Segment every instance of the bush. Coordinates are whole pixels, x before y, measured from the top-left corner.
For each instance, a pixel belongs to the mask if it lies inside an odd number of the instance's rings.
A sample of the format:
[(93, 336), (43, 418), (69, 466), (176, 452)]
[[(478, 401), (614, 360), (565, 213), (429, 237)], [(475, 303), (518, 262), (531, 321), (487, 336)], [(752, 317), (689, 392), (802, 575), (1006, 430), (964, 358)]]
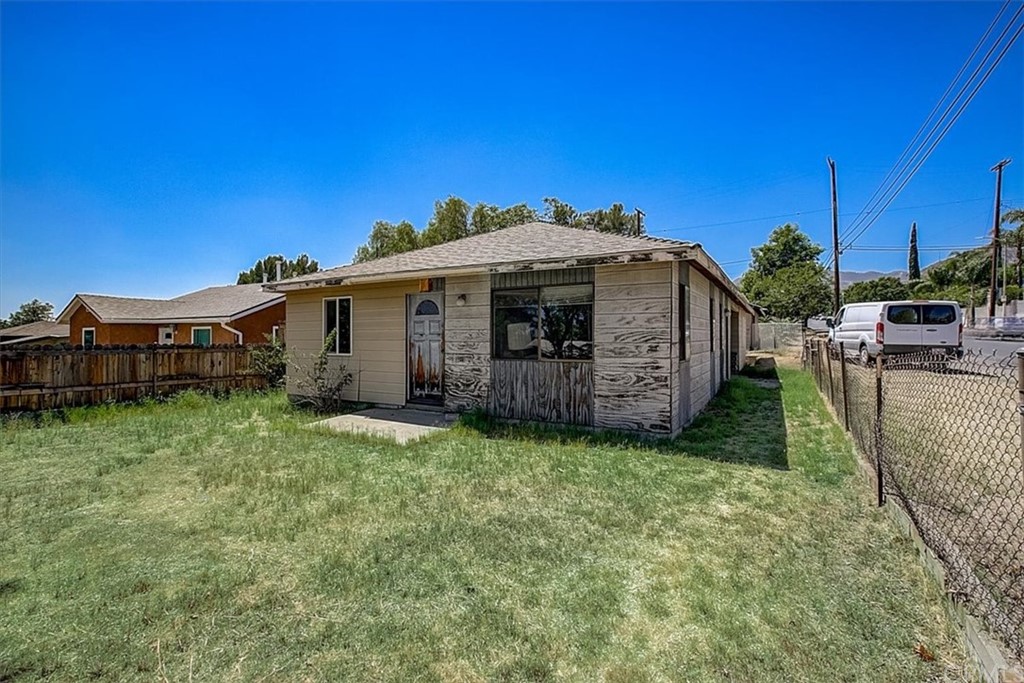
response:
[(267, 380), (268, 386), (274, 388), (284, 386), (287, 366), (287, 356), (285, 346), (278, 342), (271, 342), (270, 344), (253, 347), (251, 353), (251, 371), (255, 374), (264, 376)]
[(312, 367), (308, 370), (296, 365), (296, 385), (299, 390), (298, 405), (319, 412), (334, 412), (348, 402), (342, 398), (345, 388), (354, 380), (352, 375), (344, 365), (331, 369), (329, 359), (329, 352), (334, 346), (337, 331), (332, 331), (328, 336)]

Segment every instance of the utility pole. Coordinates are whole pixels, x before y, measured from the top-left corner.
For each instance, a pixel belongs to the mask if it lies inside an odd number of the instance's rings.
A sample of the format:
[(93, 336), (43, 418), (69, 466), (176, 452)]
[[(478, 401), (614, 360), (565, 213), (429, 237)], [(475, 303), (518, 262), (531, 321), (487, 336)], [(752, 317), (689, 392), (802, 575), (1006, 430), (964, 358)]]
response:
[(828, 157), (827, 161), (830, 170), (831, 186), (832, 224), (833, 258), (833, 291), (834, 305), (833, 312), (837, 312), (840, 307), (840, 254), (838, 220), (838, 209), (837, 190), (836, 169), (834, 160)]
[(639, 208), (635, 208), (636, 220), (636, 236), (638, 237), (642, 236), (642, 219), (646, 214)]
[(996, 297), (996, 291), (998, 283), (998, 272), (1000, 237), (1001, 205), (1002, 174), (1004, 167), (1011, 163), (1011, 159), (1007, 158), (994, 165), (989, 171), (997, 173), (994, 216), (990, 278), (988, 302), (988, 316), (990, 320), (995, 317)]

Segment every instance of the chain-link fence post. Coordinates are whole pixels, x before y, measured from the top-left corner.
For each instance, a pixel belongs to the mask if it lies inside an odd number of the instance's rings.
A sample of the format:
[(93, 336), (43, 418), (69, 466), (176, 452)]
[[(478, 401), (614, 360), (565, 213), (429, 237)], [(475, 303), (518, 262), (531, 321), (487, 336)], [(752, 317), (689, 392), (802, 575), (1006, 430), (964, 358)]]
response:
[(883, 468), (882, 464), (883, 454), (882, 422), (883, 410), (883, 360), (880, 353), (876, 358), (875, 382), (876, 386), (875, 415), (875, 435), (877, 502), (879, 507), (884, 505)]
[(845, 347), (844, 342), (839, 342), (839, 349), (840, 373), (843, 406), (844, 426), (846, 431), (850, 433), (850, 424), (848, 398), (847, 375)]

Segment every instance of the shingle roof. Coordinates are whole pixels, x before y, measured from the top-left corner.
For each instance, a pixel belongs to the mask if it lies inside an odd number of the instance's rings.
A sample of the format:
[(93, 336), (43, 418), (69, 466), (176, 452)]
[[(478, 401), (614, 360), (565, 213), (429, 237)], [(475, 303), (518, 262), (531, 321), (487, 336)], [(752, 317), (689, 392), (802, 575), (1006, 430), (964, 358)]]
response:
[(284, 299), (282, 294), (264, 291), (261, 284), (219, 286), (207, 288), (183, 295), (170, 300), (123, 297), (89, 294), (77, 294), (77, 298), (104, 321), (159, 320), (230, 319), (248, 310)]
[(660, 238), (625, 236), (536, 222), (511, 227), (362, 263), (346, 265), (265, 285), (270, 290), (281, 284), (314, 283), (356, 277), (363, 277), (480, 267), (502, 264), (510, 264), (598, 257), (617, 254), (645, 253), (691, 247), (693, 243)]
[(229, 317), (258, 306), (283, 299), (281, 294), (265, 291), (260, 283), (254, 284), (211, 287), (177, 297), (171, 300), (180, 304), (190, 317)]
[(52, 321), (39, 321), (17, 326), (0, 329), (0, 337), (67, 337), (70, 333), (69, 325), (59, 323)]

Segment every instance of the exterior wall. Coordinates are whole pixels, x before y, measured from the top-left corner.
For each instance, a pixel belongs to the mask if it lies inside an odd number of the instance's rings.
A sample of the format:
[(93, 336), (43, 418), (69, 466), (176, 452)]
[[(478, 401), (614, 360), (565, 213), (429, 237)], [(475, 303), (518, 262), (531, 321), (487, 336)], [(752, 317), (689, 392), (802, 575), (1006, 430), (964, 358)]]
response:
[(71, 344), (77, 345), (82, 343), (82, 328), (94, 327), (96, 331), (95, 341), (99, 345), (146, 345), (156, 343), (158, 335), (157, 326), (145, 324), (123, 324), (115, 325), (100, 323), (85, 306), (81, 306), (71, 315), (69, 340)]
[[(352, 374), (353, 378), (343, 397), (348, 400), (391, 405), (405, 405), (407, 394), (406, 351), (407, 347), (406, 321), (407, 317), (406, 296), (420, 291), (417, 280), (328, 288), (318, 288), (286, 293), (286, 319), (289, 355), (304, 370), (310, 367), (323, 345), (322, 299), (341, 296), (352, 296), (352, 355), (332, 356), (329, 363), (333, 369), (343, 367)], [(287, 372), (287, 390), (290, 395), (304, 394), (298, 370), (290, 365)]]
[[(491, 359), (491, 275), (485, 274), (449, 277), (445, 279), (444, 368), (444, 409), (455, 413), (479, 408), (512, 418), (524, 410), (523, 419), (570, 421), (596, 427), (674, 435), (708, 404), (730, 373), (720, 368), (732, 348), (742, 363), (749, 340), (751, 315), (737, 305), (697, 267), (688, 263), (658, 262), (594, 267), (594, 360), (590, 363), (531, 362), (529, 371), (519, 372), (520, 362)], [(407, 295), (419, 292), (416, 280), (368, 285), (314, 289), (287, 293), (286, 316), (289, 354), (301, 365), (308, 368), (322, 346), (322, 301), (327, 297), (352, 296), (353, 354), (331, 357), (334, 368), (343, 365), (354, 377), (345, 399), (404, 406), (407, 394)], [(679, 318), (683, 314), (679, 283), (688, 284), (690, 295), (690, 358), (683, 360)], [(581, 386), (592, 385), (592, 411), (580, 400), (580, 409), (554, 403), (574, 395), (563, 390), (567, 382)], [(288, 394), (302, 394), (295, 367), (288, 367)], [(731, 320), (733, 310), (738, 311), (738, 324), (722, 326), (718, 313), (720, 302)], [(558, 366), (563, 374), (542, 372)], [(709, 341), (714, 326), (714, 349)]]
[[(678, 419), (674, 424), (674, 429), (685, 427), (711, 400), (733, 374), (731, 353), (736, 353), (737, 368), (745, 364), (753, 316), (730, 298), (726, 291), (710, 280), (700, 269), (687, 264), (680, 264), (681, 277), (688, 277), (691, 290), (691, 359), (687, 362), (680, 362), (682, 383), (689, 379), (687, 391), (689, 405), (685, 406), (681, 400), (677, 406)], [(725, 325), (718, 312), (723, 309)], [(713, 331), (713, 347), (711, 341)]]
[(705, 275), (695, 268), (689, 267), (691, 309), (690, 313), (691, 331), (690, 387), (690, 419), (706, 406), (713, 395), (713, 367), (710, 340), (710, 327), (713, 322), (709, 317), (708, 303), (711, 292), (711, 283)]
[(661, 263), (599, 266), (595, 268), (594, 426), (598, 427), (670, 434), (672, 430), (672, 339), (674, 263)]
[[(159, 338), (159, 328), (173, 324), (145, 324), (101, 323), (85, 306), (81, 306), (71, 315), (70, 328), (70, 344), (81, 344), (83, 328), (94, 327), (96, 331), (96, 343), (102, 345), (147, 345), (157, 343)], [(243, 332), (243, 343), (267, 343), (263, 333), (269, 334), (273, 325), (284, 325), (286, 304), (282, 303), (237, 320), (228, 325)], [(192, 344), (191, 331), (193, 327), (211, 327), (212, 344), (229, 345), (238, 343), (237, 336), (224, 328), (218, 323), (174, 323), (174, 344)]]
[(684, 358), (685, 339), (682, 333), (681, 318), (685, 317), (685, 299), (681, 297), (680, 285), (689, 286), (689, 265), (683, 261), (674, 265), (673, 272), (672, 299), (672, 318), (671, 325), (672, 337), (671, 356), (673, 385), (672, 390), (672, 433), (676, 433), (691, 421), (690, 397), (691, 379), (691, 358)]
[[(174, 324), (174, 344), (192, 344), (192, 327), (203, 328), (209, 327), (211, 331), (211, 343), (215, 345), (233, 345), (238, 343), (236, 335), (221, 327), (219, 323), (197, 323), (193, 324), (179, 323)], [(150, 326), (153, 330), (152, 341), (147, 343), (156, 343), (158, 336), (158, 328), (167, 325), (155, 325)], [(128, 327), (123, 325), (111, 325), (112, 328), (121, 327)]]
[(243, 317), (235, 319), (228, 324), (231, 327), (243, 333), (243, 344), (263, 344), (268, 343), (273, 326), (280, 326), (283, 332), (285, 324), (285, 301), (281, 302), (272, 306)]
[[(457, 412), (487, 408), (491, 381), (490, 316), (491, 299), (490, 292), (490, 276), (485, 274), (445, 278), (445, 347), (444, 406), (446, 411)], [(460, 306), (458, 300), (460, 296), (465, 296), (465, 303)]]

